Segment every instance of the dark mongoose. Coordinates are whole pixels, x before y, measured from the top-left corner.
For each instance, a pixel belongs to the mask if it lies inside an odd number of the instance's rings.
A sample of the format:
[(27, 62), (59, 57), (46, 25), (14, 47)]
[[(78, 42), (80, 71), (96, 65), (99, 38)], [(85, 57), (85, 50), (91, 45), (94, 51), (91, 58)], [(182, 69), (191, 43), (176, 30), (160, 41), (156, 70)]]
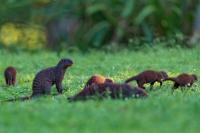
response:
[(71, 97), (68, 97), (68, 99), (70, 102), (73, 101), (83, 100), (82, 101), (89, 99), (93, 97), (102, 98), (108, 97), (108, 96), (113, 99), (122, 99), (134, 97), (145, 97), (149, 95), (142, 89), (138, 87), (134, 87), (134, 88), (127, 84), (122, 84), (110, 83), (106, 82), (108, 83), (98, 84), (94, 84), (90, 86), (89, 86), (81, 91), (77, 94)]
[(25, 100), (33, 98), (31, 97), (36, 97), (41, 95), (45, 95), (45, 94), (49, 95), (51, 91), (51, 86), (56, 85), (57, 92), (60, 94), (62, 94), (63, 89), (62, 85), (62, 81), (67, 68), (71, 66), (73, 64), (72, 60), (68, 59), (61, 59), (56, 66), (52, 67), (42, 70), (36, 74), (36, 75), (33, 81), (32, 86), (32, 95), (30, 96), (22, 97), (18, 99), (10, 99), (6, 101), (8, 101)]
[(136, 80), (137, 83), (139, 87), (145, 89), (144, 84), (149, 83), (150, 83), (151, 87), (150, 85), (150, 89), (151, 91), (155, 82), (159, 82), (161, 87), (162, 85), (163, 80), (164, 80), (168, 77), (167, 73), (163, 71), (158, 71), (160, 72), (152, 70), (147, 70), (145, 71), (144, 71), (135, 76), (132, 77), (126, 80), (125, 83), (128, 83), (134, 80)]
[(11, 85), (15, 85), (16, 81), (16, 75), (17, 73), (15, 68), (11, 66), (10, 66), (6, 68), (4, 72), (4, 76), (6, 84), (10, 86)]

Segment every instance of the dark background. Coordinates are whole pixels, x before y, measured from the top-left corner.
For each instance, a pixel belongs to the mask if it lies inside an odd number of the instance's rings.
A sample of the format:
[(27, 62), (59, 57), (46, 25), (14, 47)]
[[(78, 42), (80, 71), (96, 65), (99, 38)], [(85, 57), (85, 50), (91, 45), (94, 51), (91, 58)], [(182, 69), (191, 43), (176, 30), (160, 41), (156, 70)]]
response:
[(109, 49), (125, 47), (130, 47), (134, 49), (139, 49), (144, 46), (149, 45), (150, 47), (154, 45), (161, 45), (173, 47), (180, 45), (184, 47), (192, 47), (198, 44), (200, 28), (200, 11), (198, 11), (199, 1), (197, 0), (70, 0), (12, 0), (8, 1), (4, 0), (0, 0), (0, 28), (1, 26), (0, 37), (1, 48), (23, 49), (34, 50), (45, 48), (52, 50), (58, 51), (66, 49), (78, 49), (84, 51), (91, 49), (103, 48)]

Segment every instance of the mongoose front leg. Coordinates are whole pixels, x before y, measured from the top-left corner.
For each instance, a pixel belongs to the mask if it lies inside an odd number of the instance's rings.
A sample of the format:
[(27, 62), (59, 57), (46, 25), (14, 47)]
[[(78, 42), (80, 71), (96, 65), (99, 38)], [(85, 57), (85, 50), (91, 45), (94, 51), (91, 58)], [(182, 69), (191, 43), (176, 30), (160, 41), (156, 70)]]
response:
[(56, 88), (58, 93), (62, 94), (63, 90), (63, 88), (61, 82), (56, 82)]

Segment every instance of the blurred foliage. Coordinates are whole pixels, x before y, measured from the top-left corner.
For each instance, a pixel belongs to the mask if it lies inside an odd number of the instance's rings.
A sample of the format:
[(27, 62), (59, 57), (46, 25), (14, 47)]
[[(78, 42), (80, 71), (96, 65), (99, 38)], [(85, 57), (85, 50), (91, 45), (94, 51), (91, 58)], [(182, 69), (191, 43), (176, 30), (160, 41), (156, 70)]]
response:
[[(0, 36), (5, 36), (12, 26), (5, 30), (7, 23), (12, 23), (15, 25), (22, 24), (30, 27), (31, 30), (26, 32), (25, 34), (29, 34), (37, 36), (40, 36), (32, 33), (34, 29), (42, 36), (46, 36), (46, 44), (53, 49), (61, 47), (63, 48), (67, 48), (76, 46), (82, 49), (86, 49), (89, 47), (97, 48), (109, 45), (114, 46), (122, 44), (128, 44), (129, 40), (139, 37), (143, 37), (148, 42), (152, 42), (155, 37), (172, 37), (177, 34), (184, 36), (188, 36), (192, 33), (194, 14), (199, 2), (198, 0), (181, 0), (183, 1), (175, 0), (143, 0), (139, 1), (133, 0), (83, 0), (68, 1), (62, 0), (23, 0), (19, 1), (15, 0), (11, 0), (5, 1), (1, 0), (0, 11), (0, 15), (1, 17), (0, 24), (4, 26), (0, 30), (5, 34)], [(12, 44), (22, 38), (21, 31), (13, 30), (9, 36), (13, 36), (3, 40), (3, 44), (8, 45), (7, 41), (12, 38), (14, 39), (8, 43)], [(31, 28), (32, 25), (37, 25), (37, 28)], [(37, 37), (31, 37), (31, 39), (38, 39)], [(39, 39), (41, 43), (45, 43)], [(29, 43), (25, 43), (30, 47)], [(16, 29), (14, 25), (13, 29)]]
[(31, 50), (35, 50), (43, 47), (43, 45), (45, 41), (45, 37), (43, 32), (41, 32), (36, 28), (34, 28), (34, 26), (18, 26), (12, 23), (6, 23), (1, 27), (0, 34), (0, 39), (2, 43), (5, 47), (18, 47), (20, 43), (20, 47), (23, 48)]

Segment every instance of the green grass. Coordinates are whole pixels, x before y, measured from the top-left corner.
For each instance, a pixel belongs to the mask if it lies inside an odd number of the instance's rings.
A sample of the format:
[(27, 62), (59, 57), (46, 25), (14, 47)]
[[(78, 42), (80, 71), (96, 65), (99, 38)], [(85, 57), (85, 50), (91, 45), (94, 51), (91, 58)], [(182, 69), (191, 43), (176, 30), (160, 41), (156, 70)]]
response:
[[(149, 98), (145, 99), (113, 100), (108, 99), (101, 101), (93, 101), (70, 103), (67, 102), (67, 97), (79, 92), (89, 77), (94, 74), (101, 74), (105, 76), (112, 77), (116, 82), (121, 83), (127, 78), (145, 69), (166, 70), (171, 77), (182, 72), (195, 73), (200, 76), (199, 66), (200, 68), (200, 50), (197, 48), (192, 50), (178, 49), (159, 49), (145, 50), (139, 52), (124, 50), (117, 53), (109, 53), (93, 51), (87, 54), (75, 53), (63, 53), (58, 58), (55, 53), (43, 52), (32, 54), (24, 52), (18, 53), (11, 53), (1, 50), (0, 53), (0, 72), (2, 76), (0, 78), (0, 100), (2, 101), (7, 99), (30, 95), (31, 93), (31, 86), (35, 73), (44, 68), (55, 65), (61, 57), (65, 57), (73, 59), (74, 63), (73, 67), (69, 68), (65, 76), (63, 83), (65, 89), (63, 95), (57, 96), (47, 96), (24, 102), (4, 103), (0, 103), (0, 133), (25, 132), (45, 132), (49, 133), (60, 132), (79, 132), (90, 133), (109, 132), (118, 133), (126, 132), (131, 133), (135, 132), (140, 133), (148, 132), (149, 133), (162, 132), (166, 133), (177, 132), (199, 132), (200, 128), (200, 95), (199, 82), (192, 87), (197, 91), (188, 91), (182, 92), (178, 90), (172, 95), (171, 92), (172, 83), (166, 82), (161, 89), (157, 83), (155, 86), (155, 90), (151, 92), (147, 89), (149, 93)], [(14, 65), (17, 69), (17, 83), (15, 87), (6, 87), (3, 78), (3, 70), (9, 65)], [(52, 87), (52, 93), (56, 93), (55, 87)], [(137, 85), (133, 81), (132, 86)]]

